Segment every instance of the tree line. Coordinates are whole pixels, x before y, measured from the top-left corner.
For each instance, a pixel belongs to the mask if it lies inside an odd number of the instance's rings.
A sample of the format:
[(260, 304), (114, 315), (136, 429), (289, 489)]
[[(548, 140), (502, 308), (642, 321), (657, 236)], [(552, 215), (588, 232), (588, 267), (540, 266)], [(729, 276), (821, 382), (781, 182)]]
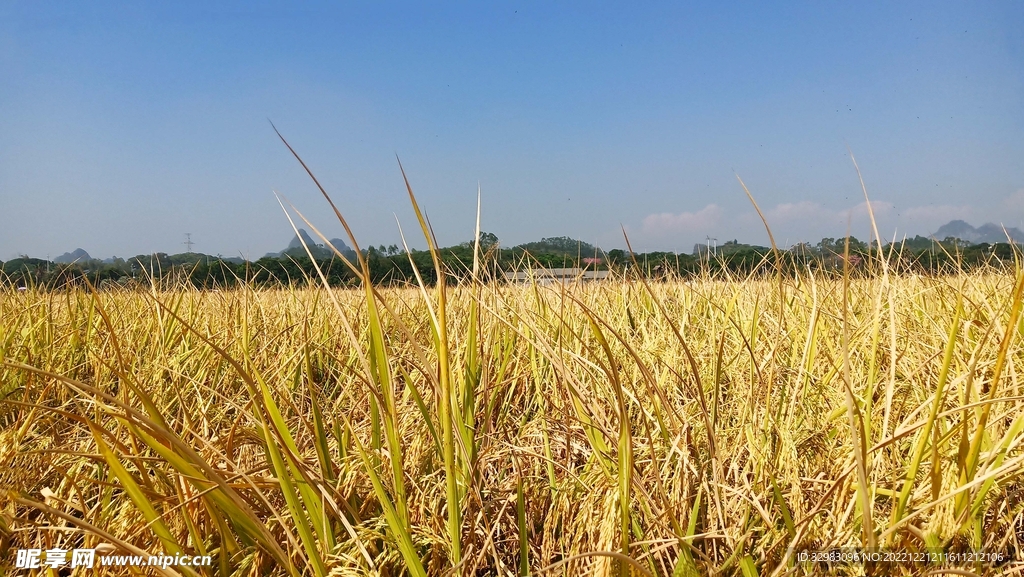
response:
[[(934, 274), (1016, 262), (1021, 246), (1006, 243), (972, 244), (951, 237), (940, 241), (920, 237), (880, 247), (852, 238), (824, 238), (817, 244), (802, 243), (777, 252), (768, 247), (729, 241), (717, 246), (698, 245), (691, 254), (666, 251), (631, 253), (621, 249), (603, 251), (592, 245), (563, 236), (503, 249), (495, 235), (482, 232), (480, 242), (480, 274), (483, 280), (503, 279), (506, 272), (531, 268), (575, 268), (612, 271), (654, 278), (670, 276), (684, 277), (725, 271), (741, 275), (775, 271), (778, 267), (790, 271), (811, 269), (823, 271), (866, 270), (881, 254), (899, 270)], [(184, 282), (199, 288), (230, 287), (242, 282), (259, 286), (320, 284), (317, 266), (332, 286), (355, 286), (359, 278), (342, 259), (323, 246), (316, 246), (311, 259), (303, 249), (291, 249), (278, 256), (268, 256), (252, 262), (196, 253), (139, 255), (128, 259), (90, 260), (67, 264), (24, 256), (0, 263), (0, 282), (11, 286), (56, 288), (90, 283), (97, 287), (147, 285), (155, 280), (171, 284)], [(415, 266), (424, 282), (432, 285), (438, 280), (432, 255), (426, 250), (403, 251), (396, 246), (382, 246), (362, 250), (373, 284), (389, 285), (416, 282)], [(438, 249), (438, 256), (452, 283), (470, 277), (474, 259), (474, 242), (470, 241)], [(352, 264), (359, 267), (354, 250), (345, 254)]]

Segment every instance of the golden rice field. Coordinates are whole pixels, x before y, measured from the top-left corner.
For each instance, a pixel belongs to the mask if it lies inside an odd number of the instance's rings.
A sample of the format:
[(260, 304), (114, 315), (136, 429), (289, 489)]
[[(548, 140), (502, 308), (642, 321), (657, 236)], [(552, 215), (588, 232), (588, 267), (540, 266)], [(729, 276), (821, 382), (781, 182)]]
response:
[[(993, 271), (948, 276), (870, 275), (852, 279), (822, 272), (758, 279), (704, 278), (647, 283), (639, 280), (548, 287), (477, 283), (443, 288), (169, 290), (0, 292), (0, 557), (8, 568), (15, 548), (104, 547), (109, 551), (212, 555), (212, 567), (168, 569), (182, 575), (687, 575), (924, 574), (950, 564), (823, 565), (797, 561), (799, 552), (865, 546), (890, 551), (1021, 551), (1024, 535), (1024, 407), (1018, 368), (1024, 368), (1021, 309), (1024, 274)], [(1019, 566), (964, 562), (952, 564), (963, 575), (1019, 571)]]

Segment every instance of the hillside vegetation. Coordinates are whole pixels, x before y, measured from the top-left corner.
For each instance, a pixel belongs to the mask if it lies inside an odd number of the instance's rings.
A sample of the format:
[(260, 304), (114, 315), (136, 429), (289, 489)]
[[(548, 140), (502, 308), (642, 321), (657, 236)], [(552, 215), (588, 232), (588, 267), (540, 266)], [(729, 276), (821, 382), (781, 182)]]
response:
[[(86, 260), (71, 262), (53, 262), (25, 257), (0, 263), (0, 279), (17, 285), (56, 288), (85, 285), (86, 280), (101, 288), (111, 285), (146, 286), (152, 278), (170, 285), (183, 282), (199, 288), (222, 288), (245, 284), (262, 287), (319, 284), (319, 267), (330, 286), (356, 286), (360, 276), (351, 271), (322, 239), (313, 239), (300, 228), (306, 247), (297, 238), (281, 253), (271, 253), (254, 262), (195, 253), (139, 255), (128, 259)], [(565, 237), (549, 238), (504, 249), (495, 234), (481, 233), (478, 277), (502, 279), (505, 272), (538, 267), (575, 267), (638, 274), (654, 280), (669, 274), (683, 278), (696, 278), (708, 271), (745, 275), (782, 268), (788, 272), (811, 269), (841, 271), (847, 239), (824, 238), (813, 246), (804, 242), (776, 254), (771, 248), (728, 241), (715, 247), (696, 245), (692, 254), (657, 251), (631, 254), (619, 248), (605, 252), (590, 244)], [(920, 236), (883, 247), (881, 251), (851, 236), (848, 250), (856, 263), (881, 256), (904, 271), (927, 274), (942, 274), (1013, 265), (1021, 246), (1005, 242), (972, 244), (952, 237), (939, 241)], [(363, 248), (359, 255), (367, 261), (370, 281), (378, 285), (434, 284), (438, 277), (431, 250), (404, 250), (394, 245)], [(467, 281), (474, 261), (474, 243), (470, 241), (436, 249), (450, 282)], [(341, 256), (356, 262), (357, 254), (340, 239), (330, 239)]]

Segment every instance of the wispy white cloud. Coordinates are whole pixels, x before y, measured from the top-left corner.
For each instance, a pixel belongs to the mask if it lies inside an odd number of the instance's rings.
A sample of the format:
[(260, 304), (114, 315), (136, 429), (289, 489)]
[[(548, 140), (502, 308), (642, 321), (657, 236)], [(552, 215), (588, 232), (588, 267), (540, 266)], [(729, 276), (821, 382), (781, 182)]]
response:
[(906, 226), (929, 226), (934, 228), (955, 219), (970, 220), (976, 216), (973, 207), (965, 205), (925, 205), (906, 208), (899, 211), (900, 222)]
[(870, 201), (870, 212), (867, 202), (860, 203), (850, 208), (839, 211), (838, 216), (844, 220), (848, 219), (852, 221), (860, 219), (869, 219), (873, 215), (875, 219), (884, 218), (892, 214), (895, 210), (895, 205), (887, 201), (879, 201)]
[(710, 204), (695, 212), (665, 213), (652, 214), (645, 217), (642, 223), (641, 232), (645, 235), (656, 237), (684, 234), (688, 236), (697, 236), (713, 231), (720, 223), (723, 211), (717, 204)]
[[(764, 213), (771, 227), (773, 224), (786, 225), (793, 223), (808, 223), (845, 226), (847, 222), (858, 223), (862, 220), (868, 220), (870, 216), (867, 201), (844, 209), (833, 209), (811, 201), (802, 201), (795, 203), (783, 203), (771, 208)], [(871, 209), (876, 219), (889, 216), (896, 209), (892, 203), (885, 201), (871, 201)]]
[[(746, 242), (767, 243), (760, 219), (755, 212), (749, 210), (738, 214), (725, 212), (718, 204), (710, 204), (700, 210), (675, 213), (657, 213), (646, 216), (642, 221), (642, 226), (630, 234), (640, 245), (663, 246), (666, 240), (679, 247), (688, 243), (703, 243), (706, 235), (722, 238), (739, 238)], [(799, 241), (815, 242), (824, 237), (842, 237), (847, 231), (864, 241), (873, 236), (867, 201), (844, 207), (829, 207), (810, 200), (776, 204), (764, 210), (764, 215), (777, 241), (782, 245), (789, 245)], [(978, 209), (970, 205), (932, 205), (898, 206), (888, 200), (871, 200), (871, 209), (880, 234), (885, 238), (907, 234), (929, 235), (950, 220), (965, 219), (976, 225), (982, 224)], [(1011, 206), (1020, 208), (1013, 215), (1024, 214), (1024, 189), (1006, 200), (1008, 212)]]
[[(855, 235), (866, 234), (858, 231), (871, 230), (871, 216), (866, 202), (841, 209), (833, 209), (814, 202), (804, 201), (796, 203), (782, 203), (768, 210), (765, 215), (773, 229), (801, 238), (813, 239), (817, 236), (837, 236), (845, 233), (848, 225)], [(880, 234), (885, 237), (898, 230), (911, 234), (927, 235), (951, 220), (960, 219), (971, 221), (978, 220), (977, 210), (971, 205), (923, 205), (899, 207), (889, 201), (872, 200), (871, 209)], [(1017, 199), (1024, 213), (1024, 192)]]
[(818, 203), (807, 201), (803, 201), (795, 203), (783, 203), (771, 208), (765, 212), (765, 216), (769, 223), (776, 222), (792, 222), (790, 221), (812, 218), (820, 218), (827, 210)]
[(1004, 199), (1003, 203), (1004, 207), (1012, 211), (1016, 217), (1016, 215), (1024, 214), (1024, 187)]

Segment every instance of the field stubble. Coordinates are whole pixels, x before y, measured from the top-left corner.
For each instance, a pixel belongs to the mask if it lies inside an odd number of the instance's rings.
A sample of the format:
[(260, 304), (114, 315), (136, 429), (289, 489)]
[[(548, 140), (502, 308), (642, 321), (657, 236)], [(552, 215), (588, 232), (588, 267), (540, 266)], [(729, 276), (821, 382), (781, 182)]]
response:
[[(1021, 273), (990, 271), (941, 277), (881, 275), (849, 279), (821, 273), (762, 279), (620, 280), (596, 284), (542, 287), (481, 284), (439, 288), (169, 290), (0, 292), (0, 516), (0, 553), (10, 561), (14, 548), (91, 547), (105, 542), (120, 550), (214, 555), (208, 574), (334, 575), (551, 574), (811, 574), (827, 568), (794, 562), (796, 551), (870, 545), (899, 550), (1020, 550), (1023, 531), (1021, 490), (1023, 414), (1016, 365), (1021, 359)], [(930, 567), (904, 565), (869, 569), (909, 575)], [(969, 564), (961, 568), (981, 574), (996, 569)], [(858, 574), (863, 566), (836, 568)]]

